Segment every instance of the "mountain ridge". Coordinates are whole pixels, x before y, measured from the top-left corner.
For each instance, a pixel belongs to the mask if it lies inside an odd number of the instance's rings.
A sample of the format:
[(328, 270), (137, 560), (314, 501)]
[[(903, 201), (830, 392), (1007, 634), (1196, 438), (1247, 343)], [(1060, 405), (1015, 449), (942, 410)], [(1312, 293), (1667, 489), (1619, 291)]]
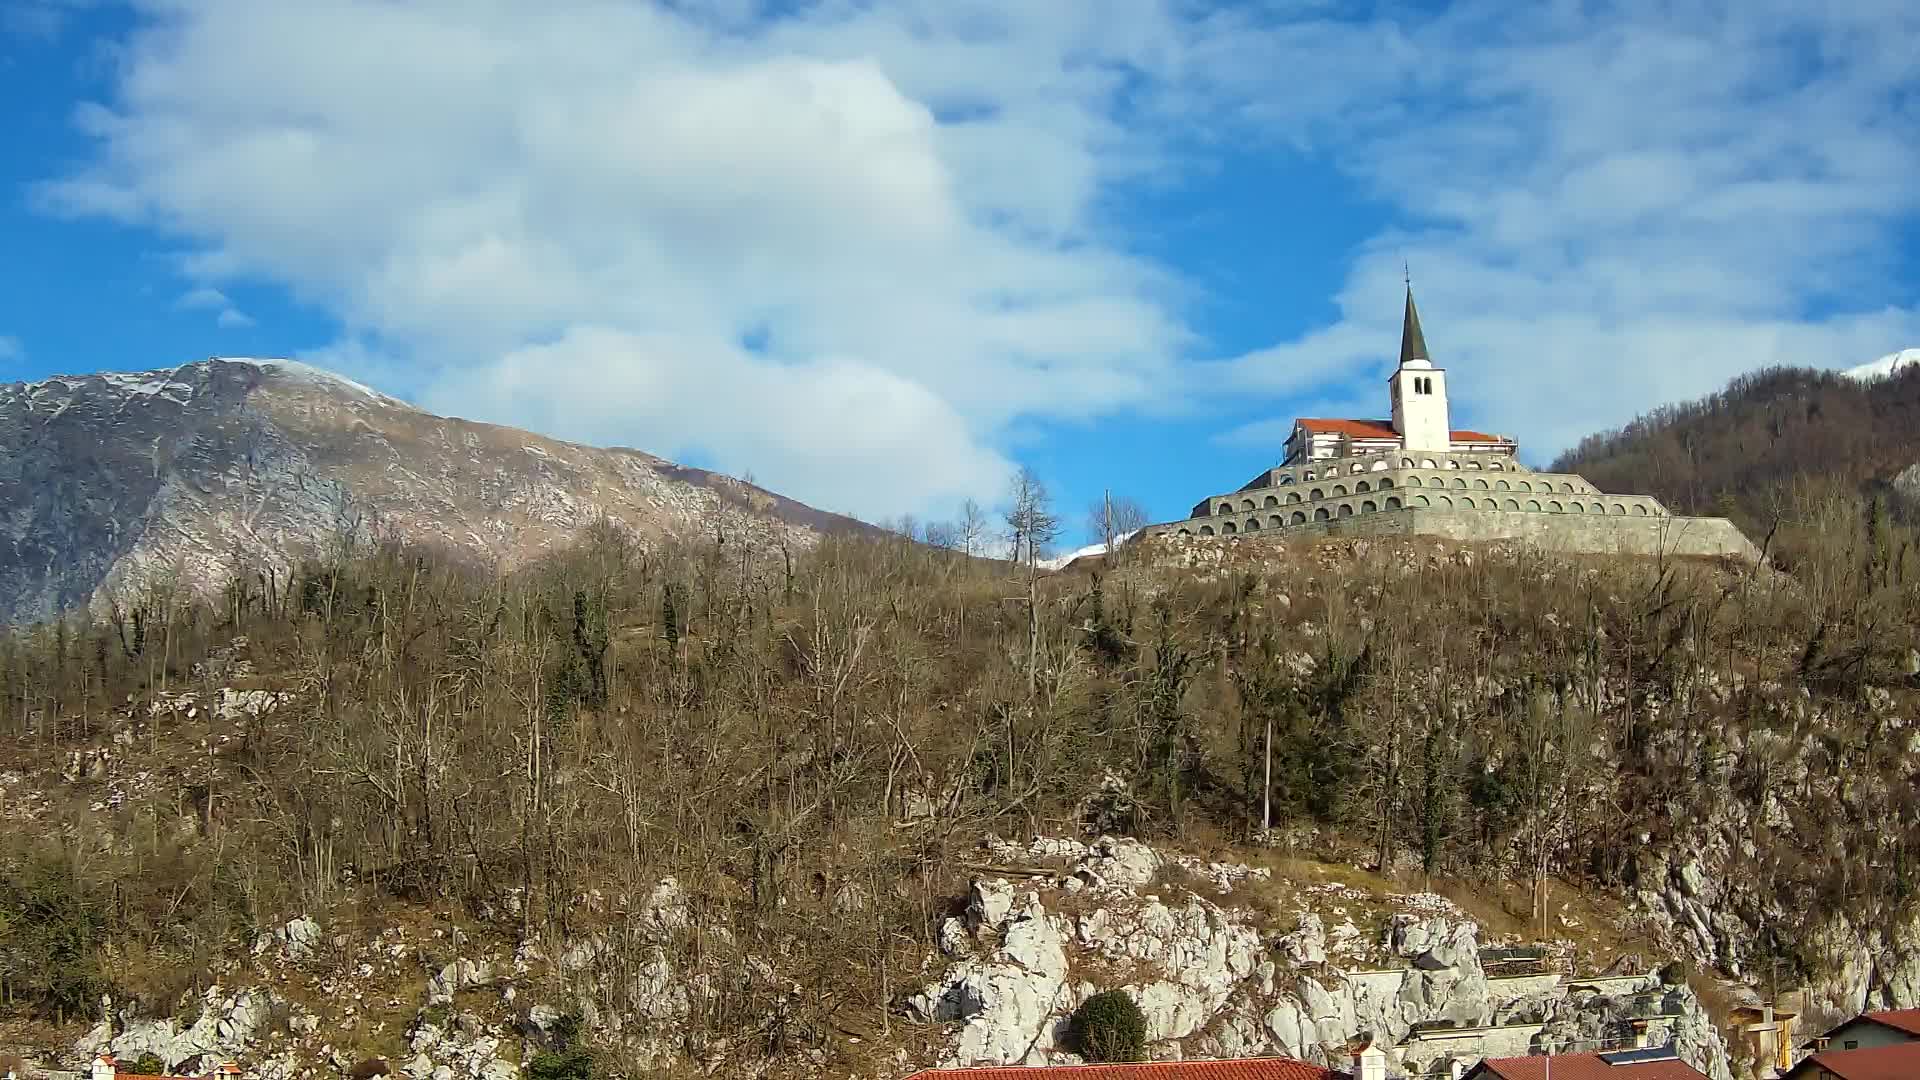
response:
[(736, 480), (630, 448), (597, 448), (492, 424), (435, 414), (324, 369), (293, 360), (213, 357), (169, 368), (71, 375), (0, 385), (0, 504), (12, 508), (0, 522), (0, 622), (39, 618), (174, 579), (200, 590), (216, 587), (234, 565), (265, 563), (282, 569), (321, 544), (349, 537), (428, 543), (511, 566), (562, 546), (584, 525), (603, 516), (648, 539), (721, 533), (760, 547), (807, 546), (824, 534), (867, 530), (869, 526)]

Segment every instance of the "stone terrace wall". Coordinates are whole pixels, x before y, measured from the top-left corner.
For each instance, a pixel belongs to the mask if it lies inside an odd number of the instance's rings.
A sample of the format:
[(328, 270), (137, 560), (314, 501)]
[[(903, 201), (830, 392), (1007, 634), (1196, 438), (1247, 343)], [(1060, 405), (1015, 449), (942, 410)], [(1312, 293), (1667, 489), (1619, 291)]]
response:
[[(1516, 513), (1437, 509), (1420, 507), (1381, 511), (1345, 518), (1290, 526), (1282, 530), (1244, 535), (1242, 539), (1272, 539), (1386, 536), (1432, 536), (1464, 541), (1521, 540), (1544, 550), (1583, 554), (1732, 556), (1755, 562), (1760, 556), (1756, 546), (1727, 519), (1677, 516), (1657, 517)], [(1168, 529), (1155, 530), (1164, 536)]]

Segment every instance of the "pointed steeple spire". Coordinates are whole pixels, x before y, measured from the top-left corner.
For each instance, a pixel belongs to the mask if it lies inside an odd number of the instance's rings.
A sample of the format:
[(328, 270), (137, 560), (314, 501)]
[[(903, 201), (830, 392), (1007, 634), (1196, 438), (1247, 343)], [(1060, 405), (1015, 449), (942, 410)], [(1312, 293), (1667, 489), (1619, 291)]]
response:
[(1402, 339), (1399, 362), (1402, 367), (1415, 360), (1431, 361), (1420, 324), (1409, 281), (1407, 285)]

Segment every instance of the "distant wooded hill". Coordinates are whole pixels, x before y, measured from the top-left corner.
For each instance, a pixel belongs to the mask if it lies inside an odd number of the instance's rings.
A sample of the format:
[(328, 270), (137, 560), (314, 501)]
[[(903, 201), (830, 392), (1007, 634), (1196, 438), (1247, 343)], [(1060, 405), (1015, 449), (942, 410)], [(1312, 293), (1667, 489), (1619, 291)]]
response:
[[(1655, 494), (1677, 512), (1726, 515), (1759, 540), (1778, 522), (1791, 520), (1807, 497), (1852, 494), (1867, 499), (1895, 490), (1893, 479), (1920, 460), (1920, 368), (1910, 367), (1890, 377), (1863, 380), (1837, 372), (1775, 366), (1736, 378), (1722, 391), (1696, 401), (1661, 407), (1617, 430), (1591, 436), (1552, 463), (1552, 470), (1580, 472), (1604, 490)], [(1916, 506), (1911, 500), (1891, 499), (1888, 509), (1912, 518)]]

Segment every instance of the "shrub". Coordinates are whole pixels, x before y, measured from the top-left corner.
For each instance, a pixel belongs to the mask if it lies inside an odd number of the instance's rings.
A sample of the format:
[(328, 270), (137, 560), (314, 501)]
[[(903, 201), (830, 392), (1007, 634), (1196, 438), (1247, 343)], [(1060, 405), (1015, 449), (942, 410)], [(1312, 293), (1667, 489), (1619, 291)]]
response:
[(1113, 990), (1096, 994), (1081, 1005), (1070, 1020), (1070, 1036), (1080, 1055), (1092, 1062), (1136, 1062), (1145, 1060), (1146, 1040), (1146, 1020), (1138, 1006), (1125, 991)]
[(580, 1018), (573, 1014), (564, 1014), (553, 1023), (548, 1032), (548, 1040), (552, 1048), (536, 1054), (528, 1063), (527, 1074), (531, 1080), (591, 1080), (593, 1070), (591, 1053), (579, 1045)]

